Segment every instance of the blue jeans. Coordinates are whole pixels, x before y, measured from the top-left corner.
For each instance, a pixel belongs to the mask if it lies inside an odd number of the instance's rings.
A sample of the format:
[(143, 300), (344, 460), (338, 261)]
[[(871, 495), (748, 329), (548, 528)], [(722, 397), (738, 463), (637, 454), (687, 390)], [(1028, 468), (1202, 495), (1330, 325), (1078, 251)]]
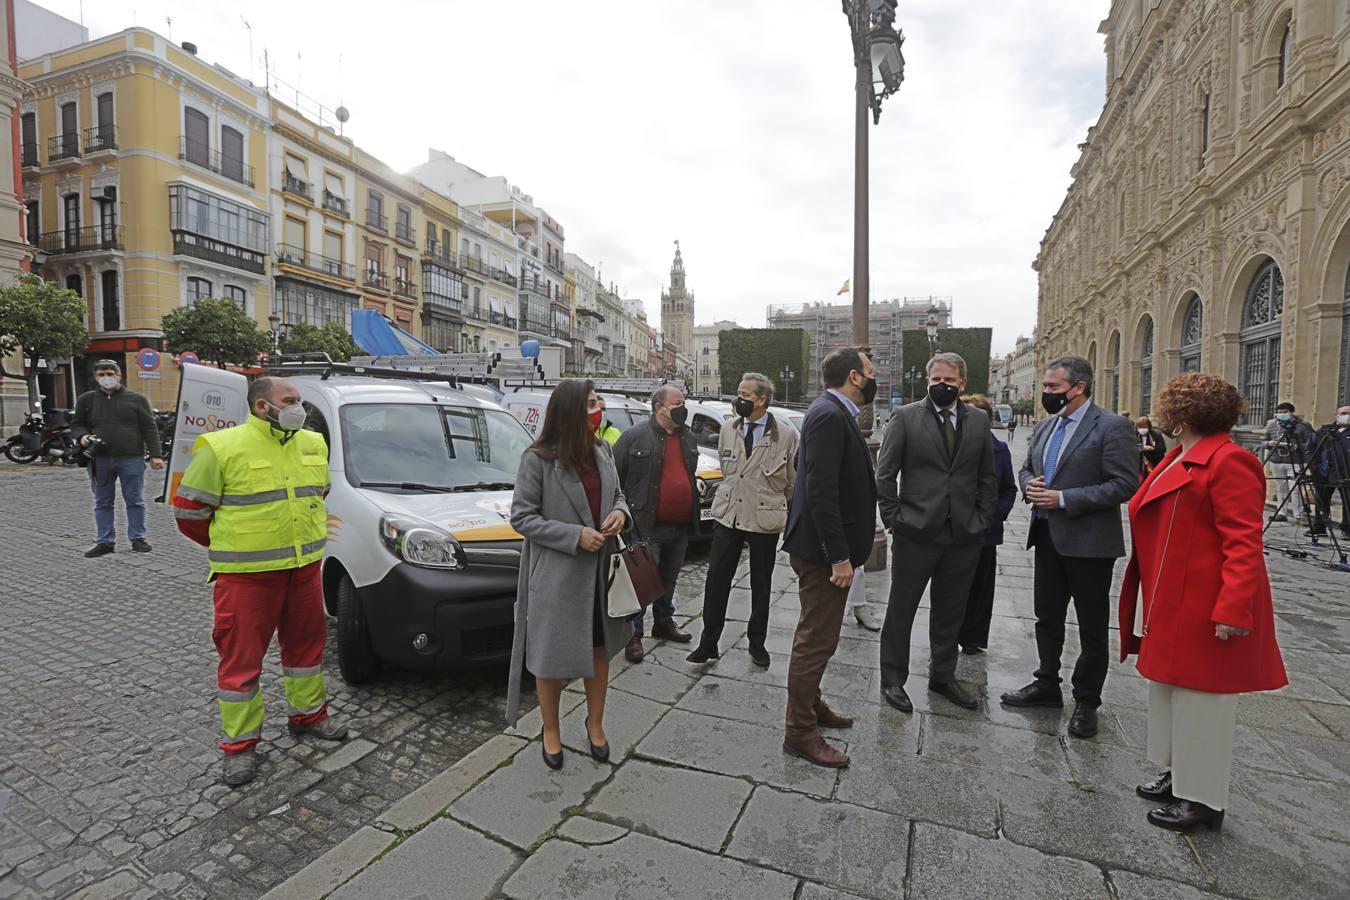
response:
[[(651, 544), (665, 589), (664, 595), (651, 604), (655, 624), (674, 624), (674, 608), (673, 597), (675, 585), (685, 558), (688, 542), (688, 525), (657, 523), (644, 536)], [(632, 617), (635, 634), (642, 637), (645, 633), (645, 609)]]
[(115, 517), (115, 497), (119, 481), (127, 513), (127, 527), (129, 539), (134, 541), (146, 538), (146, 519), (143, 489), (146, 462), (142, 456), (128, 456), (114, 457), (99, 454), (90, 465), (91, 486), (94, 497), (94, 516), (99, 544), (114, 545), (116, 540)]

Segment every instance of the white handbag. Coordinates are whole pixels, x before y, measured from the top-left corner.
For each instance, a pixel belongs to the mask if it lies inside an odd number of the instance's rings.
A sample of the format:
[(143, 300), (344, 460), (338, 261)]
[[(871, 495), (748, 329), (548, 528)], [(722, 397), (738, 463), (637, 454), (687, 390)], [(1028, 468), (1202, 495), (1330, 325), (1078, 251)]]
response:
[(624, 561), (622, 552), (625, 546), (622, 537), (616, 537), (618, 544), (618, 551), (609, 555), (606, 582), (608, 587), (607, 598), (607, 613), (612, 618), (628, 618), (640, 612), (642, 607)]

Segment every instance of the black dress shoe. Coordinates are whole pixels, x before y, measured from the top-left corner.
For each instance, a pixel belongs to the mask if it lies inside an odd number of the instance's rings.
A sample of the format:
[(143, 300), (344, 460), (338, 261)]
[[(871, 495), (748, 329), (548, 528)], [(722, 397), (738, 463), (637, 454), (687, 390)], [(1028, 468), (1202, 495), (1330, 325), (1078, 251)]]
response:
[(1062, 692), (1058, 685), (1052, 685), (1034, 682), (1015, 691), (1007, 692), (1001, 695), (1002, 703), (1014, 707), (1063, 707), (1063, 702)]
[(1214, 810), (1201, 803), (1179, 799), (1169, 805), (1152, 810), (1147, 815), (1148, 821), (1155, 826), (1179, 832), (1189, 833), (1204, 827), (1217, 832), (1221, 829), (1225, 813), (1221, 810)]
[(1098, 717), (1097, 710), (1082, 703), (1076, 703), (1068, 727), (1068, 731), (1070, 735), (1080, 738), (1090, 738), (1098, 733)]
[(962, 652), (968, 655), (974, 655), (984, 653), (986, 649), (984, 646), (976, 645), (966, 645), (961, 648)]
[(912, 702), (907, 693), (902, 686), (891, 686), (882, 688), (882, 695), (886, 702), (894, 708), (906, 713), (912, 713), (913, 709)]
[(1157, 802), (1170, 802), (1175, 799), (1172, 790), (1172, 775), (1171, 771), (1166, 771), (1152, 781), (1136, 787), (1136, 793), (1142, 798)]
[(143, 553), (147, 553), (152, 551), (151, 545), (145, 539), (139, 539), (131, 541), (131, 546), (134, 552)]
[[(588, 737), (590, 754), (594, 759), (600, 762), (607, 762), (610, 758), (610, 747), (608, 743), (597, 745), (590, 742)], [(558, 758), (561, 760), (561, 753)]]
[(771, 661), (770, 655), (763, 646), (755, 646), (753, 645), (749, 647), (749, 654), (755, 665), (764, 668), (769, 668)]
[(691, 663), (698, 664), (706, 663), (720, 658), (720, 652), (715, 648), (706, 648), (700, 645), (686, 656), (686, 660)]
[(677, 643), (689, 643), (692, 639), (692, 635), (678, 628), (674, 623), (657, 623), (653, 625), (651, 635), (653, 639), (665, 640)]
[(562, 750), (556, 753), (549, 753), (544, 746), (541, 739), (541, 747), (543, 759), (548, 768), (552, 770), (560, 770), (563, 766), (564, 759)]
[(974, 710), (978, 708), (978, 702), (972, 697), (955, 681), (945, 682), (938, 682), (930, 681), (928, 687), (929, 691), (943, 696), (955, 704), (965, 709)]
[(115, 547), (111, 544), (98, 543), (92, 548), (83, 554), (85, 558), (95, 558), (115, 552)]

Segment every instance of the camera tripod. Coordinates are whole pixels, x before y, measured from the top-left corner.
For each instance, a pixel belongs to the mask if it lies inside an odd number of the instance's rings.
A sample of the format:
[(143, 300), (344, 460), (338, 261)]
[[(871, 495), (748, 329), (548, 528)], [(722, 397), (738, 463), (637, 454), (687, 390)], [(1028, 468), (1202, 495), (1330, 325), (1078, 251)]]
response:
[[(1291, 545), (1282, 545), (1270, 538), (1270, 526), (1284, 516), (1283, 510), (1295, 496), (1308, 518), (1308, 534), (1312, 553), (1323, 550), (1322, 537), (1327, 536), (1335, 562), (1328, 563), (1329, 568), (1350, 571), (1350, 556), (1331, 525), (1331, 502), (1333, 495), (1339, 493), (1343, 504), (1350, 502), (1350, 474), (1336, 452), (1328, 445), (1335, 431), (1330, 428), (1319, 430), (1310, 451), (1294, 438), (1294, 430), (1286, 427), (1276, 447), (1270, 449), (1269, 458), (1283, 451), (1294, 469), (1293, 482), (1288, 492), (1271, 513), (1263, 530), (1267, 549), (1278, 551), (1291, 558), (1306, 559), (1310, 550)], [(1328, 470), (1324, 477), (1320, 477), (1320, 469), (1313, 469), (1325, 452)], [(1350, 523), (1350, 509), (1342, 509), (1342, 524)]]

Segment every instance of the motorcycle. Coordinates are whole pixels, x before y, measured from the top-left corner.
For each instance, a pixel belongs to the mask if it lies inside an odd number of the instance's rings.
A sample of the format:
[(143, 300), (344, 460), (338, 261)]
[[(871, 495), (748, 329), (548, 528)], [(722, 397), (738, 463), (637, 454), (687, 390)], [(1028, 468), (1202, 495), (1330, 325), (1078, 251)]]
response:
[(176, 410), (161, 411), (155, 409), (154, 416), (161, 443), (161, 458), (167, 462), (171, 455), (173, 444), (176, 421)]
[(67, 461), (73, 454), (73, 444), (70, 438), (70, 423), (71, 411), (54, 409), (46, 420), (41, 413), (25, 413), (25, 423), (19, 427), (19, 433), (9, 438), (4, 448), (5, 456), (15, 463), (27, 464), (43, 458), (50, 464)]

